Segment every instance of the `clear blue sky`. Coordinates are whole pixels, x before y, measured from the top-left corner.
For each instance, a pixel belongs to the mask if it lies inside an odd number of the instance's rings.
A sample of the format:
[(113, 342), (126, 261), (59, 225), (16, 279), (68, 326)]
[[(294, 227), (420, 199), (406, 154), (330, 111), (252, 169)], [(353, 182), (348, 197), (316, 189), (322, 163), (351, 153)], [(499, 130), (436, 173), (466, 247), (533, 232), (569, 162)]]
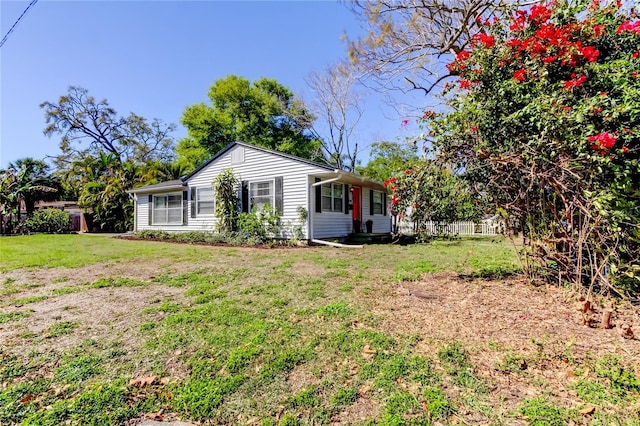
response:
[[(319, 70), (345, 56), (348, 47), (341, 37), (344, 33), (354, 36), (363, 32), (356, 17), (342, 4), (330, 1), (234, 2), (210, 1), (177, 2), (169, 1), (54, 1), (40, 0), (28, 12), (0, 50), (1, 82), (0, 167), (26, 156), (40, 158), (58, 153), (59, 136), (48, 138), (41, 133), (45, 125), (44, 114), (38, 105), (44, 101), (56, 101), (72, 85), (87, 88), (95, 98), (106, 98), (121, 116), (134, 112), (150, 119), (155, 117), (177, 125), (176, 139), (187, 133), (178, 122), (185, 106), (207, 100), (206, 93), (214, 80), (233, 74), (253, 80), (263, 77), (274, 78), (308, 100), (313, 98), (303, 79), (313, 70)], [(402, 117), (383, 104), (374, 94), (365, 101), (366, 113), (359, 129), (360, 146), (382, 139), (392, 140), (409, 135), (410, 129), (401, 125)], [(2, 37), (28, 5), (30, 0), (0, 0), (0, 22)]]

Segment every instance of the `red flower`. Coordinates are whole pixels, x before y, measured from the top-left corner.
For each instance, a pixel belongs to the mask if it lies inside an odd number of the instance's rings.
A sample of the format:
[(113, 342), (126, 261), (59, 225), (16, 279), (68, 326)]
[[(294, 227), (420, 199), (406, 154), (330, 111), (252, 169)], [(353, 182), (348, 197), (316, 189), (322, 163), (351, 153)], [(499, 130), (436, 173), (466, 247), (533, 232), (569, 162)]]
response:
[(522, 41), (517, 39), (511, 39), (506, 42), (507, 45), (511, 47), (518, 47), (522, 45)]
[(630, 31), (636, 33), (640, 33), (640, 20), (639, 20), (632, 23), (631, 21), (627, 21), (620, 25), (615, 33), (620, 34), (625, 31)]
[(606, 132), (601, 132), (603, 133), (587, 137), (588, 141), (592, 143), (591, 146), (592, 149), (610, 149), (614, 147), (617, 140), (615, 136), (611, 134)]
[[(583, 75), (582, 75), (577, 78), (573, 80), (565, 81), (564, 84), (564, 88), (568, 90), (575, 87), (578, 87), (584, 83), (587, 79), (587, 77)], [(572, 78), (576, 75), (572, 74)]]
[(391, 203), (392, 205), (396, 205), (398, 203), (398, 199), (397, 195), (394, 194), (391, 199)]
[(460, 88), (463, 89), (468, 89), (471, 87), (471, 83), (470, 81), (465, 79), (461, 79), (459, 82), (460, 84)]
[(471, 127), (471, 129), (470, 129), (472, 133), (476, 133), (478, 131), (478, 127), (474, 126), (475, 127)]
[(467, 60), (470, 57), (470, 53), (466, 51), (463, 50), (456, 55), (456, 60), (461, 61)]
[(600, 107), (596, 108), (590, 111), (594, 114), (598, 114), (604, 110)]
[(628, 152), (629, 151), (628, 147), (625, 146), (621, 148), (621, 152), (624, 154)]
[(546, 6), (542, 5), (534, 5), (531, 9), (531, 14), (529, 18), (531, 22), (541, 23), (548, 20), (551, 16), (551, 12)]
[(479, 33), (474, 35), (473, 39), (477, 41), (480, 41), (485, 47), (490, 48), (494, 46), (495, 44), (495, 39), (493, 36), (485, 34), (486, 33)]
[(409, 124), (409, 120), (407, 119), (403, 119), (401, 123), (402, 126), (405, 126)]
[(405, 172), (406, 175), (410, 175), (412, 172), (412, 170), (411, 169), (407, 169)]
[(525, 69), (521, 69), (515, 72), (514, 71), (513, 78), (521, 82), (525, 80), (526, 76), (526, 71)]
[(581, 53), (588, 62), (595, 62), (600, 54), (599, 50), (592, 46), (588, 46), (581, 49)]
[(542, 59), (543, 62), (547, 64), (551, 64), (552, 63), (558, 59), (558, 56), (550, 56)]
[(636, 58), (640, 57), (640, 50), (638, 51), (637, 51), (633, 53), (632, 53), (631, 57), (635, 59)]

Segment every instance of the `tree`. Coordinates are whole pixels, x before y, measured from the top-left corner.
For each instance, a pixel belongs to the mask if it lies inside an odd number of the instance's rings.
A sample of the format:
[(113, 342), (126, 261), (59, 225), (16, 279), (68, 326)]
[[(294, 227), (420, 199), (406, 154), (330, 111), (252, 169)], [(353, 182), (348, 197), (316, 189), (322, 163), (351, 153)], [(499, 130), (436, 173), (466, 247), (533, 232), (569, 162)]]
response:
[(102, 152), (113, 155), (120, 162), (130, 161), (139, 164), (152, 160), (170, 161), (173, 157), (174, 140), (170, 133), (175, 129), (175, 125), (167, 125), (155, 118), (150, 123), (144, 118), (132, 113), (126, 117), (119, 117), (114, 109), (110, 107), (107, 100), (96, 101), (84, 88), (70, 86), (66, 95), (60, 97), (57, 103), (44, 102), (39, 106), (44, 109), (47, 126), (43, 132), (48, 136), (58, 134), (62, 136), (60, 147), (62, 154), (54, 157), (56, 165), (61, 168), (66, 168), (70, 162), (89, 156), (95, 156)]
[(366, 166), (357, 168), (357, 172), (362, 175), (382, 182), (413, 167), (420, 159), (416, 152), (415, 144), (409, 143), (391, 142), (384, 141), (371, 144), (370, 159)]
[(425, 159), (415, 162), (413, 167), (406, 168), (403, 172), (399, 173), (384, 181), (384, 185), (392, 194), (390, 205), (392, 214), (400, 219), (408, 219), (415, 223), (420, 235), (424, 230), (422, 226), (427, 222), (432, 221), (438, 224), (449, 224), (456, 221), (478, 221), (482, 215), (482, 201), (473, 192), (467, 181), (460, 174), (432, 159)]
[[(21, 219), (21, 205), (24, 204), (27, 218), (31, 216), (35, 209), (35, 202), (42, 200), (53, 199), (59, 191), (59, 184), (49, 171), (49, 167), (44, 161), (31, 158), (18, 159), (15, 163), (10, 163), (7, 169), (0, 171), (0, 205), (5, 213), (14, 214), (18, 223)], [(9, 227), (13, 227), (13, 222)]]
[(445, 64), (450, 62), (452, 57), (467, 48), (474, 34), (481, 30), (483, 22), (504, 16), (517, 5), (534, 3), (530, 0), (367, 0), (348, 3), (353, 11), (359, 15), (368, 27), (368, 34), (363, 38), (350, 41), (350, 57), (352, 61), (370, 72), (381, 89), (422, 89), (427, 95), (440, 87), (444, 80), (455, 74), (446, 68)]
[(525, 235), (525, 267), (529, 274), (556, 282), (568, 282), (580, 289), (605, 291), (640, 290), (640, 278), (637, 264), (640, 254), (640, 80), (640, 20), (614, 3), (602, 7), (597, 1), (586, 7), (563, 5), (537, 6), (518, 11), (506, 22), (488, 23), (473, 37), (468, 50), (460, 52), (448, 68), (459, 75), (458, 84), (449, 88), (453, 113), (430, 122), (435, 144), (442, 158), (463, 169), (479, 183), (483, 192), (513, 226)]
[(355, 131), (363, 114), (360, 95), (354, 90), (358, 80), (354, 68), (346, 64), (340, 64), (335, 67), (326, 69), (321, 72), (314, 71), (306, 79), (307, 84), (315, 94), (315, 101), (312, 105), (313, 112), (323, 126), (313, 126), (314, 133), (321, 142), (323, 153), (336, 168), (351, 172), (355, 171), (359, 151), (357, 142), (354, 142)]
[(300, 101), (295, 98), (290, 90), (273, 79), (263, 78), (252, 83), (240, 76), (230, 75), (225, 78), (216, 80), (207, 93), (211, 104), (201, 103), (190, 106), (185, 109), (181, 121), (188, 131), (188, 136), (180, 141), (177, 148), (179, 161), (193, 169), (205, 160), (229, 144), (235, 141), (242, 141), (285, 153), (318, 161), (323, 161), (320, 142), (314, 138), (310, 130), (312, 116)]
[(130, 161), (122, 162), (112, 153), (106, 154), (101, 152), (98, 156), (86, 156), (83, 160), (75, 161), (68, 173), (80, 190), (78, 194), (78, 205), (93, 214), (93, 224), (103, 231), (118, 232), (123, 232), (131, 228), (133, 216), (133, 204), (127, 190), (135, 186), (140, 180), (140, 168)]

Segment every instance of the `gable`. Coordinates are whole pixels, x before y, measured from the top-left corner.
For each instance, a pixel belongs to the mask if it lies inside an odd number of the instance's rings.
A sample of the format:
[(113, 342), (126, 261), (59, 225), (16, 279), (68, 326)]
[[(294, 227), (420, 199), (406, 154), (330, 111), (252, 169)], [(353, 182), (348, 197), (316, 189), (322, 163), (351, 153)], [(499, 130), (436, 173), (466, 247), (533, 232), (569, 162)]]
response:
[(252, 145), (241, 142), (233, 142), (217, 153), (217, 154), (191, 173), (183, 178), (184, 182), (189, 182), (203, 171), (215, 165), (215, 163), (222, 163), (226, 165), (226, 168), (234, 168), (234, 166), (241, 166), (247, 162), (262, 161), (286, 164), (290, 166), (294, 163), (307, 166), (316, 172), (325, 172), (334, 170), (333, 166), (316, 163), (310, 160)]

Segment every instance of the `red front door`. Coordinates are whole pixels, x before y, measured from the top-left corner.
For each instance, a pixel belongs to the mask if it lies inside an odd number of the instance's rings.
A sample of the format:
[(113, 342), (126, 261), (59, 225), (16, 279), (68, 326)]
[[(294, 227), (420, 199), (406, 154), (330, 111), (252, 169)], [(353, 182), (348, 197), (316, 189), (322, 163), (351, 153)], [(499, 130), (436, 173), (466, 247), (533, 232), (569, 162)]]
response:
[[(353, 185), (352, 190), (352, 203), (353, 207), (352, 212), (352, 217), (354, 224), (358, 223), (361, 225), (362, 221), (361, 200), (361, 188)], [(355, 232), (360, 232), (362, 229), (354, 229)]]

